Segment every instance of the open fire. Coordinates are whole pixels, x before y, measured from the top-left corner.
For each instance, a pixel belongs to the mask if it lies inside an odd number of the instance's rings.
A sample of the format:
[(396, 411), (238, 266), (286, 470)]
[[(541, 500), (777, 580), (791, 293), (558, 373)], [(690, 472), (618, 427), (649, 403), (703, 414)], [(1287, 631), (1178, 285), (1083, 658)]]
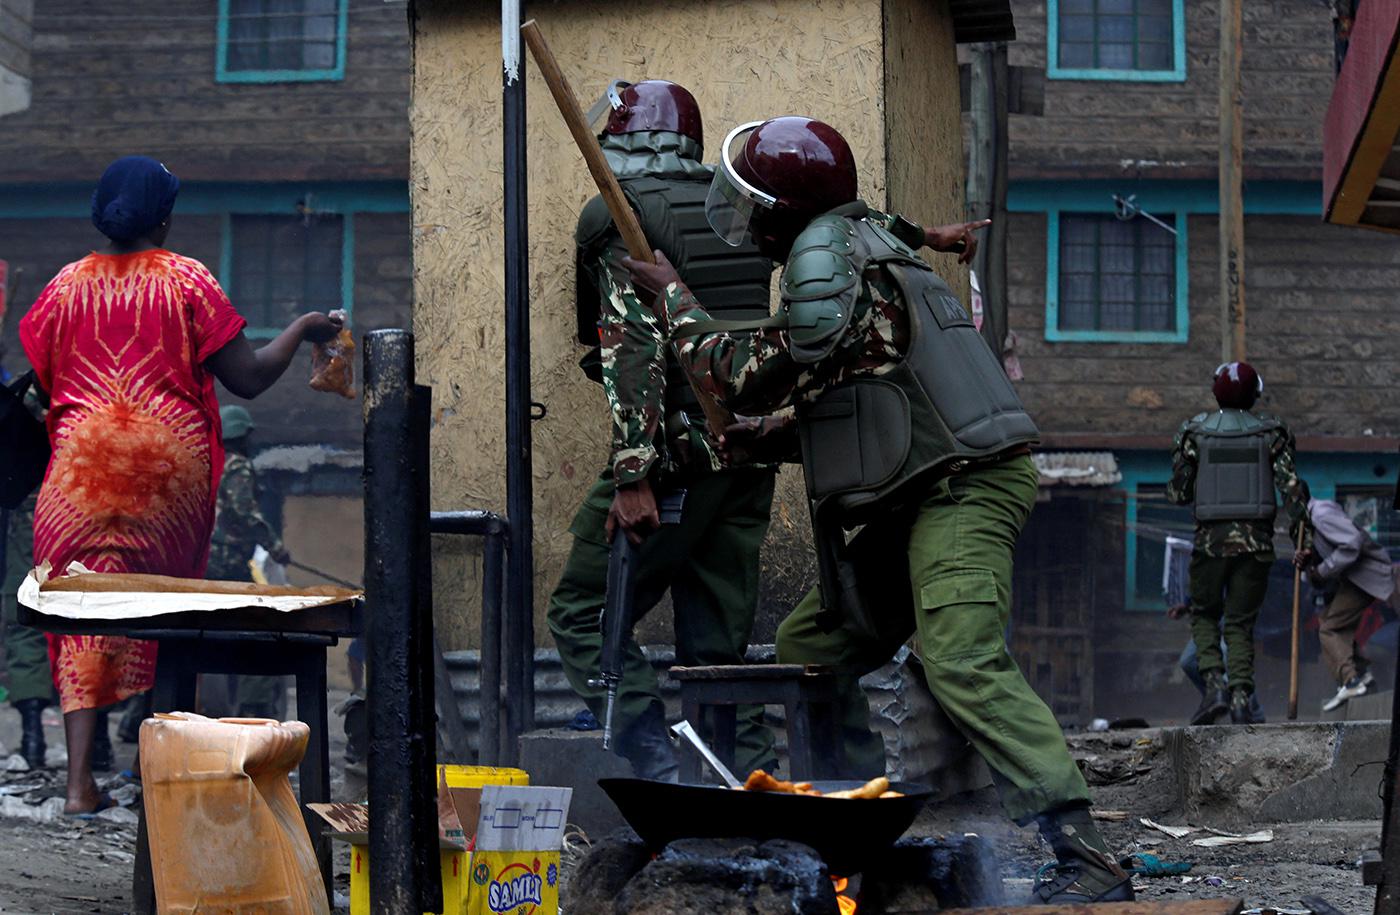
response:
[(854, 915), (858, 908), (856, 899), (844, 893), (849, 885), (849, 878), (839, 877), (832, 876), (832, 880), (840, 915)]

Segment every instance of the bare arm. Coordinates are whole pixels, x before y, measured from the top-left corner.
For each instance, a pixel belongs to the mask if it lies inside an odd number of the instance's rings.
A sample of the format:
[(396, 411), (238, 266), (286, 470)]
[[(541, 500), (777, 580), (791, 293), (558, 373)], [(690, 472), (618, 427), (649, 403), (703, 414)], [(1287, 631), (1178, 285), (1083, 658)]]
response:
[(324, 342), (333, 338), (340, 331), (342, 321), (322, 313), (314, 312), (299, 317), (271, 341), (255, 351), (243, 332), (206, 360), (206, 364), (219, 380), (235, 395), (248, 399), (255, 398), (269, 388), (284, 372), (303, 341)]

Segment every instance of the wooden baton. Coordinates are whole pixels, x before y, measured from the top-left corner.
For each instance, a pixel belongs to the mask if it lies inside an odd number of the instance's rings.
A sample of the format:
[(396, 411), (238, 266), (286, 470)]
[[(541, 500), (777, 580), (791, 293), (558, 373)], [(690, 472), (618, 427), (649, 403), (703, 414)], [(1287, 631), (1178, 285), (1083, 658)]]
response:
[[(586, 120), (575, 95), (535, 20), (531, 19), (520, 26), (523, 37), (549, 89), (632, 258), (649, 263), (656, 263), (652, 251), (639, 223)], [(696, 378), (686, 371), (687, 377), (704, 415), (712, 438), (717, 438), (734, 419), (733, 415), (697, 383)]]

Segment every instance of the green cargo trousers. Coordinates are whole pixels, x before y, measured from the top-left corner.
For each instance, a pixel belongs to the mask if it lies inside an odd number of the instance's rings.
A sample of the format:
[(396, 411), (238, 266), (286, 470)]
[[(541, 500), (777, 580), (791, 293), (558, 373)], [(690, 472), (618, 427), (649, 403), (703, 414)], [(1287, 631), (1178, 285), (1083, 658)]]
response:
[(1009, 619), (1014, 544), (1035, 502), (1039, 475), (1030, 456), (1020, 456), (940, 480), (915, 510), (867, 525), (851, 545), (865, 607), (877, 632), (868, 633), (822, 608), (818, 592), (809, 593), (778, 629), (778, 662), (830, 665), (838, 669), (842, 741), (851, 775), (866, 778), (884, 773), (883, 744), (869, 728), (869, 705), (856, 680), (887, 662), (910, 635), (917, 632), (928, 686), (946, 714), (987, 762), (1008, 815), (1023, 826), (1040, 813), (1088, 799), (1088, 791), (1053, 714), (1031, 688), (1007, 650), (1004, 633)]
[(14, 593), (5, 593), (3, 598), (4, 642), (9, 700), (13, 704), (32, 699), (42, 699), (47, 704), (54, 702), (54, 690), (47, 641), (42, 631), (16, 623), (17, 602)]
[[(1267, 591), (1272, 555), (1252, 553), (1227, 557), (1213, 557), (1197, 549), (1192, 553), (1189, 570), (1191, 601), (1191, 631), (1199, 656), (1200, 674), (1225, 671), (1231, 687), (1254, 692), (1254, 628)], [(1222, 635), (1225, 643), (1227, 663), (1220, 650)]]
[[(743, 664), (757, 606), (760, 549), (769, 525), (775, 473), (771, 470), (739, 469), (700, 475), (688, 484), (680, 524), (664, 526), (649, 536), (642, 547), (636, 579), (635, 609), (637, 620), (652, 610), (669, 587), (673, 601), (677, 664), (688, 665)], [(571, 526), (574, 542), (561, 579), (551, 597), (547, 616), (569, 683), (601, 720), (604, 713), (605, 690), (587, 684), (599, 674), (602, 645), (600, 614), (605, 598), (609, 549), (604, 526), (615, 488), (609, 468), (590, 489)], [(653, 704), (660, 712), (662, 702), (654, 673), (635, 641), (629, 640), (613, 721), (615, 731), (621, 733)], [(745, 706), (738, 709), (735, 763), (740, 772), (776, 766), (772, 732), (762, 724), (762, 708)], [(708, 732), (710, 722), (698, 722), (703, 732)]]

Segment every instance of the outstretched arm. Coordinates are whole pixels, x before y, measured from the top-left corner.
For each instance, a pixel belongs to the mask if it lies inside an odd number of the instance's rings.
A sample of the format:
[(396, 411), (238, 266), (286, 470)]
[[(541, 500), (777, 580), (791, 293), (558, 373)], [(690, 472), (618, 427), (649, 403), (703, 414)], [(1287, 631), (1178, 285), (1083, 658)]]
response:
[(240, 331), (237, 336), (207, 359), (205, 363), (224, 386), (240, 398), (252, 399), (264, 392), (283, 374), (303, 340), (315, 343), (330, 341), (340, 332), (343, 322), (324, 313), (314, 312), (299, 317), (274, 339), (257, 350), (253, 349), (245, 334)]

